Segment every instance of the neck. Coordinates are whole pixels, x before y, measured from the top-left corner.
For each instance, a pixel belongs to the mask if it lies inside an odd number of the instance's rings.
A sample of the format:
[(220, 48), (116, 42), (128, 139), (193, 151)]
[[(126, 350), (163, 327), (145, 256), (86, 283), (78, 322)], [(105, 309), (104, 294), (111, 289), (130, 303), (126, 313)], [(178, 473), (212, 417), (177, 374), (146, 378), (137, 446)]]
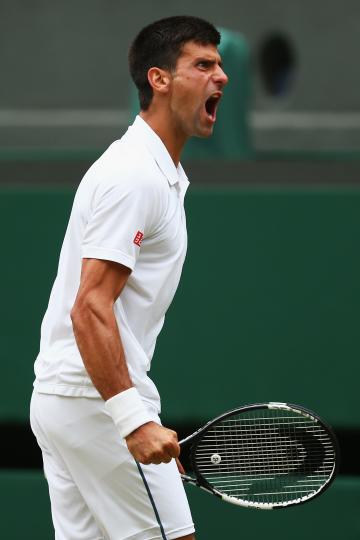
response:
[(181, 154), (188, 137), (175, 125), (174, 121), (164, 108), (151, 107), (149, 110), (140, 112), (140, 116), (153, 130), (161, 139), (169, 153), (176, 167), (178, 166)]

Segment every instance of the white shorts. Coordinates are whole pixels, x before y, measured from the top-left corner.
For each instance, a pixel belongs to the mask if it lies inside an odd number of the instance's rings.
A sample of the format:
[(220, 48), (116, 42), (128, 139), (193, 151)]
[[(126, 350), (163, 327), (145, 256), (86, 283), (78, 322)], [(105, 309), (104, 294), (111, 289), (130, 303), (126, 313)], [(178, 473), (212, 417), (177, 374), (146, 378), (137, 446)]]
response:
[[(100, 399), (59, 396), (34, 392), (31, 403), (31, 426), (43, 453), (44, 471), (48, 482), (56, 540), (170, 540), (194, 533), (194, 528), (184, 488), (174, 459), (168, 464), (138, 466), (128, 450), (125, 442), (121, 439), (111, 418), (104, 409), (104, 402)], [(154, 412), (154, 421), (161, 422)]]

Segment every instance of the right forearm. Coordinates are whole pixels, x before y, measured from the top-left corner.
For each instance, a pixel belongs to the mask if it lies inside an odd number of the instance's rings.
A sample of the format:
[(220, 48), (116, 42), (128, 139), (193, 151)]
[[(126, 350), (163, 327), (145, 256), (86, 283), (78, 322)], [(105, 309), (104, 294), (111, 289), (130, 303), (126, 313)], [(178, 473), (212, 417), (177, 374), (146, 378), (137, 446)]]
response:
[(136, 390), (126, 391), (133, 386), (128, 370), (120, 335), (113, 309), (105, 306), (101, 306), (98, 301), (85, 304), (81, 302), (76, 303), (71, 313), (75, 338), (86, 368), (93, 383), (105, 401), (107, 410), (119, 430), (120, 436), (125, 438), (130, 452), (134, 458), (144, 464), (168, 462), (174, 457), (178, 457), (180, 450), (176, 433), (163, 427), (152, 421), (152, 417), (144, 406), (139, 395)]
[(94, 385), (105, 400), (133, 386), (129, 373), (119, 331), (113, 310), (111, 306), (101, 307), (91, 305), (75, 305), (72, 311), (71, 316), (75, 338), (86, 369)]
[(125, 439), (134, 458), (142, 463), (157, 463), (170, 461), (171, 457), (177, 457), (180, 451), (176, 434), (154, 422), (154, 416), (149, 412), (140, 395), (133, 385), (129, 373), (119, 330), (114, 311), (114, 304), (119, 297), (130, 274), (130, 269), (112, 261), (93, 259), (83, 259), (80, 286), (71, 315), (75, 338), (86, 369), (93, 383), (105, 401), (105, 410), (112, 418), (119, 431), (119, 436)]

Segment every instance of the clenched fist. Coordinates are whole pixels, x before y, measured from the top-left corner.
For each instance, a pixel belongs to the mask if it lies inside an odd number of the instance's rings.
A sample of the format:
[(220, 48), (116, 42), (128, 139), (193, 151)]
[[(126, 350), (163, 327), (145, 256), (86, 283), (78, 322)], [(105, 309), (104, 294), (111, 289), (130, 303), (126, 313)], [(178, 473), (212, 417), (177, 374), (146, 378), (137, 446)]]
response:
[(152, 464), (169, 463), (172, 458), (177, 458), (180, 453), (180, 449), (176, 432), (160, 425), (154, 422), (148, 422), (138, 428), (127, 436), (126, 441), (128, 448), (135, 460), (143, 464)]

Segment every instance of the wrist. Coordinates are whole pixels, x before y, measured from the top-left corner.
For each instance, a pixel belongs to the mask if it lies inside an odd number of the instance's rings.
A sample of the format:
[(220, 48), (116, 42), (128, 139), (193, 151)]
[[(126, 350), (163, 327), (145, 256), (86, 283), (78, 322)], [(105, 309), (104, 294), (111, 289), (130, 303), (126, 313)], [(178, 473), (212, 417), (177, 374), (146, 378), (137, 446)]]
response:
[(135, 430), (142, 425), (153, 420), (145, 406), (136, 388), (133, 387), (117, 394), (105, 402), (105, 408), (112, 418), (119, 431), (122, 438), (126, 437)]

